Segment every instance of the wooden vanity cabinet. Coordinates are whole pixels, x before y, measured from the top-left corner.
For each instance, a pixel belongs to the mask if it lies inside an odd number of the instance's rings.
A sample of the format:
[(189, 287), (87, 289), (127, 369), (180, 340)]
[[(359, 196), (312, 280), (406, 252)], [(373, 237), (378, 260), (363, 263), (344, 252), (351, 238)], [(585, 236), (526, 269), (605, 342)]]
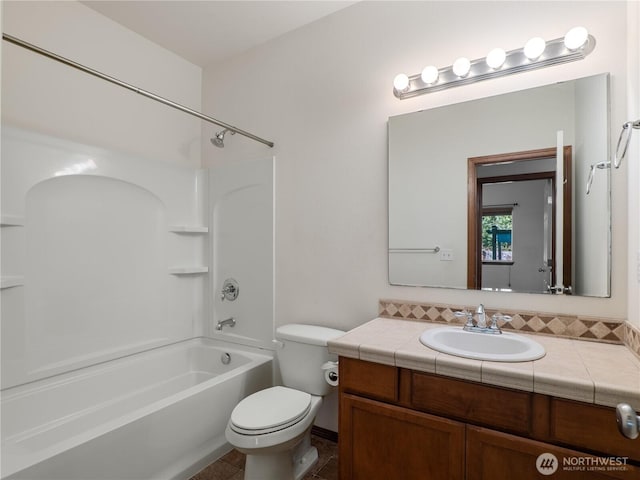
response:
[[(547, 478), (536, 470), (536, 459), (543, 453), (551, 453), (557, 458), (560, 466), (549, 478), (574, 480), (591, 479), (621, 479), (640, 480), (640, 440), (628, 440), (617, 432), (614, 409), (527, 392), (502, 388), (353, 359), (340, 357), (340, 375), (339, 466), (340, 480), (409, 480), (413, 479), (428, 480), (522, 480)], [(581, 470), (562, 467), (565, 458), (584, 463), (594, 456), (629, 457), (624, 470), (600, 469)]]
[(341, 447), (339, 458), (342, 478), (369, 480), (376, 479), (399, 479), (406, 480), (439, 479), (460, 480), (464, 479), (464, 451), (465, 425), (461, 423), (373, 400), (352, 395), (344, 394), (340, 400), (342, 417), (341, 425), (347, 425), (348, 434), (343, 437), (340, 432)]

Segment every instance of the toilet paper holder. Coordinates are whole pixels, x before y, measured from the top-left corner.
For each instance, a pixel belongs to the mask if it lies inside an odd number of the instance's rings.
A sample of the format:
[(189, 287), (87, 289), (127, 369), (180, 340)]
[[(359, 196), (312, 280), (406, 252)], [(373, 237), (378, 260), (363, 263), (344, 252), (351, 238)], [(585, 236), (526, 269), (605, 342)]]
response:
[(334, 386), (338, 384), (338, 377), (339, 379), (337, 368), (338, 370), (338, 362), (328, 361), (323, 364), (321, 368), (324, 372), (325, 379), (329, 384)]

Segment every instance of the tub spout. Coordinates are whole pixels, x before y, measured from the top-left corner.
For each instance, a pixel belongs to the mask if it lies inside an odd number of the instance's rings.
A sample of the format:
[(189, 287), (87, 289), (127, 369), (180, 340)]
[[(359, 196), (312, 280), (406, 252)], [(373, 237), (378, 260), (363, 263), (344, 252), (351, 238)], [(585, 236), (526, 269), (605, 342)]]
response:
[(235, 327), (236, 321), (233, 317), (231, 317), (224, 320), (219, 321), (216, 326), (216, 330), (222, 330), (222, 327), (227, 325), (231, 327)]

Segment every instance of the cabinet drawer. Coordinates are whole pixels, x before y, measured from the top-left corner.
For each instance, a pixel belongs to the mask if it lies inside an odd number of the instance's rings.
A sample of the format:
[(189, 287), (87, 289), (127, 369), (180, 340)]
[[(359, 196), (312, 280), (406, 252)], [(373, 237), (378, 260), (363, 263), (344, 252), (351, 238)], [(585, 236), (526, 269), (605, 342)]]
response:
[(533, 394), (529, 393), (488, 386), (472, 382), (463, 381), (430, 374), (412, 372), (411, 379), (411, 394), (410, 403), (412, 407), (432, 413), (465, 421), (472, 424), (484, 425), (517, 433), (530, 434), (533, 429), (532, 423), (534, 418), (533, 405)]
[(550, 417), (550, 440), (587, 449), (606, 454), (620, 457), (625, 456), (640, 463), (640, 438), (633, 440), (627, 438), (618, 433), (615, 410), (609, 407), (581, 403), (555, 398), (551, 399)]
[(398, 370), (396, 367), (343, 357), (339, 358), (339, 368), (340, 390), (344, 392), (357, 393), (366, 396), (383, 400), (395, 402), (398, 400)]

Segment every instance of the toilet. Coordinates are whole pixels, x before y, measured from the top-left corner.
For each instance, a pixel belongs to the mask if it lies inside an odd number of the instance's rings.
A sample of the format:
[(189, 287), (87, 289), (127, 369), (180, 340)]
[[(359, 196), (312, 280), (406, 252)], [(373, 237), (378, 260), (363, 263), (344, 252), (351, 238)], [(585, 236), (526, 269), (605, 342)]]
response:
[(310, 444), (310, 433), (316, 415), (322, 403), (322, 398), (334, 388), (325, 379), (323, 366), (326, 362), (338, 360), (328, 353), (327, 341), (343, 335), (343, 331), (314, 325), (288, 324), (277, 328), (275, 337), (284, 345), (277, 353), (283, 384), (260, 391), (243, 399), (233, 410), (225, 432), (226, 440), (238, 450), (246, 455), (245, 480), (300, 480), (318, 460), (318, 450)]

